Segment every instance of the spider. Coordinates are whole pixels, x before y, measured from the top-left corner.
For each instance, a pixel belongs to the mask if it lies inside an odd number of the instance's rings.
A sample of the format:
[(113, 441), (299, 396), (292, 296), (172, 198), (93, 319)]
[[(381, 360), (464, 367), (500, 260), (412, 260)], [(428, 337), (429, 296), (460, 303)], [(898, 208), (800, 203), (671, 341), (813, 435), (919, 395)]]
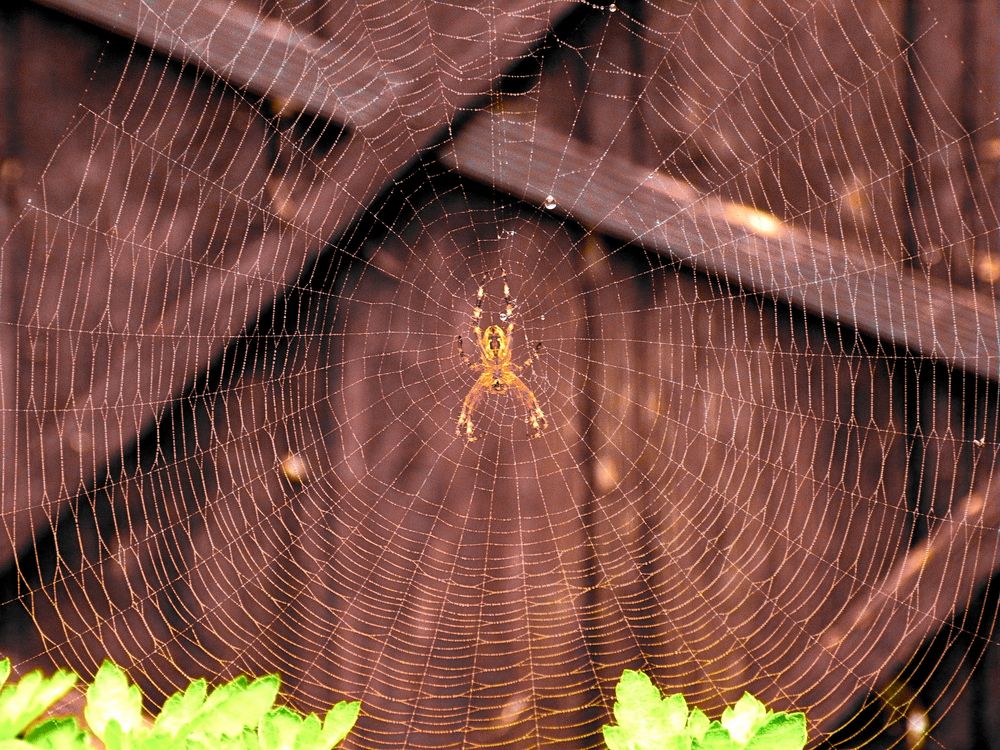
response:
[(513, 317), (514, 305), (507, 282), (504, 276), (504, 292), (505, 314), (501, 316), (501, 321), (508, 321), (505, 329), (497, 325), (490, 325), (483, 330), (480, 326), (485, 295), (484, 286), (479, 286), (473, 311), (472, 334), (480, 349), (480, 362), (474, 362), (464, 350), (461, 334), (456, 337), (456, 349), (463, 362), (474, 372), (481, 373), (464, 399), (456, 430), (457, 435), (466, 437), (470, 443), (476, 440), (472, 418), (475, 408), (484, 395), (491, 393), (501, 395), (510, 392), (520, 399), (527, 410), (526, 422), (529, 436), (539, 438), (548, 423), (535, 395), (517, 374), (532, 366), (535, 356), (541, 351), (542, 342), (535, 342), (527, 359), (521, 364), (514, 363), (511, 345), (514, 328)]

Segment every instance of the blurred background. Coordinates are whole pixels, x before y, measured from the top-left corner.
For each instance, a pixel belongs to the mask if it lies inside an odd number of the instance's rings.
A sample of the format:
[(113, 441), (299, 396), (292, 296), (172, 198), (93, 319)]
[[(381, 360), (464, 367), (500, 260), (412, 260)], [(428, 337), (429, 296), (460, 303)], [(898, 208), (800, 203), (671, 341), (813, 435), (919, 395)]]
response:
[[(361, 698), (364, 713), (345, 747), (598, 747), (622, 669), (639, 669), (714, 715), (748, 689), (777, 709), (805, 709), (815, 747), (1000, 748), (997, 572), (1000, 568), (997, 402), (1000, 373), (997, 71), (1000, 9), (988, 0), (618, 0), (611, 4), (554, 0), (8, 0), (0, 10), (0, 495), (2, 510), (0, 648), (20, 670), (67, 665), (86, 675), (110, 655), (157, 701), (194, 678), (277, 671), (298, 708), (317, 711), (341, 698)], [(481, 287), (483, 324), (513, 325), (511, 350), (525, 383), (548, 419), (541, 437), (530, 437), (527, 400), (516, 393), (483, 395), (474, 412), (475, 442), (455, 433), (462, 403), (477, 381), (473, 319)]]

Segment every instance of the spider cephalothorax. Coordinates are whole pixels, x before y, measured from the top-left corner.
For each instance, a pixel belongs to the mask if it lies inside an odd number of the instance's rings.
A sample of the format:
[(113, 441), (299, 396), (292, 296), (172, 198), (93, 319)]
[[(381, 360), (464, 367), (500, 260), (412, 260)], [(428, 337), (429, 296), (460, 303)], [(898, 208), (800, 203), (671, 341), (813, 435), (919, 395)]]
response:
[[(490, 325), (484, 329), (480, 327), (485, 290), (481, 285), (478, 289), (476, 303), (473, 309), (472, 334), (480, 349), (480, 362), (475, 362), (464, 352), (461, 335), (457, 336), (456, 343), (459, 355), (472, 371), (481, 373), (465, 398), (457, 425), (457, 434), (463, 435), (471, 442), (476, 440), (472, 416), (478, 402), (486, 393), (503, 394), (510, 392), (520, 399), (527, 409), (526, 421), (531, 437), (539, 437), (548, 424), (534, 394), (517, 374), (533, 364), (533, 355), (529, 355), (522, 365), (514, 363), (511, 348), (512, 337), (514, 329), (513, 317), (514, 305), (507, 282), (504, 280), (505, 313), (501, 318), (507, 321), (506, 329), (496, 325)], [(532, 352), (537, 353), (541, 348), (541, 342), (535, 342)]]

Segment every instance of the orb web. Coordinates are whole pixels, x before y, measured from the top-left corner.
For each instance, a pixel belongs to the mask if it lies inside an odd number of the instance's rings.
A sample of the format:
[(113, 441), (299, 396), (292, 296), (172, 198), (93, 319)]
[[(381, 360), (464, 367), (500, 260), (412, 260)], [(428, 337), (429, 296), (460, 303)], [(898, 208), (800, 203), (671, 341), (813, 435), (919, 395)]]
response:
[[(628, 1), (613, 4), (377, 2), (168, 2), (143, 5), (161, 36), (105, 30), (23, 2), (3, 12), (8, 122), (0, 134), (6, 340), (2, 372), (5, 524), (11, 542), (5, 593), (5, 646), (21, 667), (64, 662), (86, 673), (110, 655), (157, 701), (195, 677), (278, 671), (294, 704), (313, 711), (350, 696), (365, 706), (349, 747), (600, 746), (622, 669), (644, 669), (659, 686), (716, 715), (748, 689), (778, 709), (806, 709), (816, 741), (842, 746), (959, 748), (1000, 735), (984, 706), (998, 678), (996, 456), (997, 284), (995, 20), (975, 2), (947, 12), (931, 3)], [(468, 432), (458, 419), (487, 359), (474, 327), (501, 326), (523, 389), (481, 390)], [(305, 48), (307, 64), (266, 84), (246, 63), (264, 32), (291, 62)], [(244, 29), (246, 44), (231, 49), (197, 23)], [(531, 423), (532, 402), (546, 415), (540, 437)]]

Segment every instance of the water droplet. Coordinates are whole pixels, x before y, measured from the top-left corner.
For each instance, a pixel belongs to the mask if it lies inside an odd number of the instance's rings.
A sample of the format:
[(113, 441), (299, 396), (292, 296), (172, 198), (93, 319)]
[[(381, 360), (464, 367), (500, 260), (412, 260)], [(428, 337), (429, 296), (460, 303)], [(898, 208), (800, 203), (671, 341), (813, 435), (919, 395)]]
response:
[(550, 194), (546, 198), (544, 203), (544, 207), (548, 210), (552, 210), (556, 208), (557, 204), (554, 196)]
[(501, 321), (506, 321), (508, 318), (507, 314), (505, 313), (501, 313), (499, 316)]
[(615, 3), (611, 3), (608, 7), (608, 11), (612, 13), (616, 12), (617, 11), (617, 7)]
[(546, 315), (541, 315), (540, 318), (540, 320), (544, 321), (546, 319), (545, 316)]

